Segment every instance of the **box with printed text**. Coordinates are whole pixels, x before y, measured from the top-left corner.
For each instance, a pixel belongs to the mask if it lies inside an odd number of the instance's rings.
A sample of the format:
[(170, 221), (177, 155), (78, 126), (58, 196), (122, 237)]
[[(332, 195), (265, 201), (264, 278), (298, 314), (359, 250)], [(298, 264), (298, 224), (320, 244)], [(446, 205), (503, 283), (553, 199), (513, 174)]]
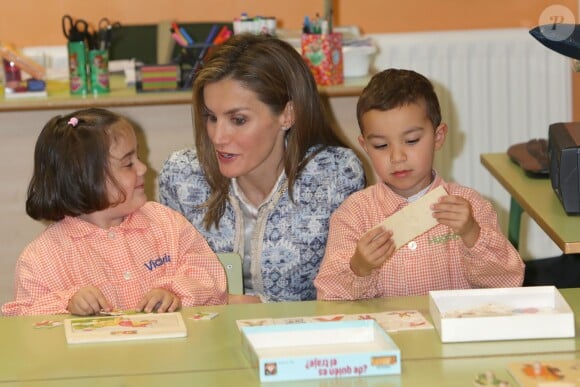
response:
[(312, 379), (355, 377), (378, 375), (400, 374), (401, 370), (400, 350), (385, 331), (373, 320), (289, 324), (279, 325), (253, 326), (241, 328), (244, 351), (258, 371), (261, 382)]
[(575, 333), (574, 313), (559, 291), (554, 286), (538, 286), (534, 287), (504, 288), (433, 291), (429, 292), (430, 312), (434, 324), (443, 342), (459, 342), (528, 339), (574, 337)]

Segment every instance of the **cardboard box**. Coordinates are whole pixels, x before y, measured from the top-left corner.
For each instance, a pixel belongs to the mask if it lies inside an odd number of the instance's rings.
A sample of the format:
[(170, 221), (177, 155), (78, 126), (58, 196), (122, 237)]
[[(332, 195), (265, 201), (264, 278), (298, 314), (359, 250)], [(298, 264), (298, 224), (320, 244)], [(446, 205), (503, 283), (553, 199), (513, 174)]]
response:
[(259, 375), (261, 382), (313, 379), (338, 378), (378, 375), (400, 374), (401, 370), (400, 350), (384, 330), (373, 320), (363, 320), (359, 321), (351, 321), (274, 325), (243, 327), (241, 331), (244, 350), (254, 366), (258, 368)]
[(303, 34), (301, 40), (301, 49), (302, 55), (312, 73), (317, 85), (327, 86), (330, 85), (338, 85), (344, 83), (343, 57), (342, 50), (342, 34), (338, 33), (330, 34)]
[(433, 291), (429, 292), (430, 306), (430, 313), (434, 324), (443, 342), (458, 342), (525, 339), (574, 337), (575, 331), (574, 314), (570, 307), (557, 289), (552, 286), (538, 286), (534, 287)]
[(366, 45), (362, 46), (343, 46), (342, 53), (343, 51), (343, 59), (344, 77), (363, 77), (368, 75), (373, 55), (375, 54), (377, 50), (375, 46)]

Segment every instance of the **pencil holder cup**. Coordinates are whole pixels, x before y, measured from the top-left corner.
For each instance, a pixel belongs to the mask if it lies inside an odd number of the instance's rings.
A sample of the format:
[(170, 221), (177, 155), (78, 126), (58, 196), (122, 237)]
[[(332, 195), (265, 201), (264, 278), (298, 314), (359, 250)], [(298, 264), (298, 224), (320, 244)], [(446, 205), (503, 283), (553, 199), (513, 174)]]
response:
[(90, 83), (92, 94), (101, 94), (108, 93), (110, 90), (109, 78), (108, 61), (109, 56), (107, 50), (90, 50), (89, 55)]
[(329, 85), (337, 85), (344, 83), (342, 47), (342, 33), (332, 33), (330, 34), (303, 34), (301, 40), (302, 55), (312, 73), (317, 84), (322, 86)]
[(180, 53), (175, 62), (179, 64), (181, 76), (180, 88), (185, 89), (191, 88), (198, 71), (203, 67), (205, 58), (213, 46), (212, 44), (194, 44), (182, 48)]
[(86, 52), (86, 46), (84, 41), (72, 41), (67, 44), (69, 73), (70, 95), (86, 95), (88, 92), (87, 71)]

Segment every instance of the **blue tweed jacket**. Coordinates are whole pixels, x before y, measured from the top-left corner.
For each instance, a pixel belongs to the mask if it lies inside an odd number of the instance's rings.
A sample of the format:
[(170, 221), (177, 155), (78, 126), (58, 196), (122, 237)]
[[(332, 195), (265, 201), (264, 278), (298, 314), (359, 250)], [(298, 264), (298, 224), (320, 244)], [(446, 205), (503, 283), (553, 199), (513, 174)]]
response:
[[(365, 178), (362, 163), (351, 149), (338, 147), (329, 147), (319, 153), (309, 162), (296, 180), (293, 193), (294, 201), (290, 199), (287, 188), (287, 179), (282, 179), (271, 201), (260, 209), (252, 241), (252, 279), (253, 291), (266, 301), (287, 301), (312, 300), (316, 298), (316, 291), (313, 283), (324, 255), (330, 216), (347, 196), (365, 187)], [(244, 232), (243, 217), (237, 197), (230, 193), (225, 211), (218, 228), (205, 229), (202, 222), (205, 210), (199, 207), (209, 196), (209, 187), (201, 169), (194, 148), (173, 152), (166, 161), (159, 176), (159, 195), (160, 202), (182, 213), (204, 236), (214, 252), (238, 252), (243, 256)]]

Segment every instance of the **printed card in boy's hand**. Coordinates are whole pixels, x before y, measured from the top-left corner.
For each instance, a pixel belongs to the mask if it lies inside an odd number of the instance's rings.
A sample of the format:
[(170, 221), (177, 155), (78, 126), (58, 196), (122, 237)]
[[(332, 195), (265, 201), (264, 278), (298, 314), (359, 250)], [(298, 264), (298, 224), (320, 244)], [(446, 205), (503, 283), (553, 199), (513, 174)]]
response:
[(431, 205), (438, 202), (439, 198), (448, 194), (443, 187), (439, 186), (416, 201), (408, 205), (390, 216), (372, 229), (374, 229), (381, 226), (393, 232), (393, 239), (397, 249), (418, 236), (424, 233), (438, 224), (436, 219), (432, 215)]

